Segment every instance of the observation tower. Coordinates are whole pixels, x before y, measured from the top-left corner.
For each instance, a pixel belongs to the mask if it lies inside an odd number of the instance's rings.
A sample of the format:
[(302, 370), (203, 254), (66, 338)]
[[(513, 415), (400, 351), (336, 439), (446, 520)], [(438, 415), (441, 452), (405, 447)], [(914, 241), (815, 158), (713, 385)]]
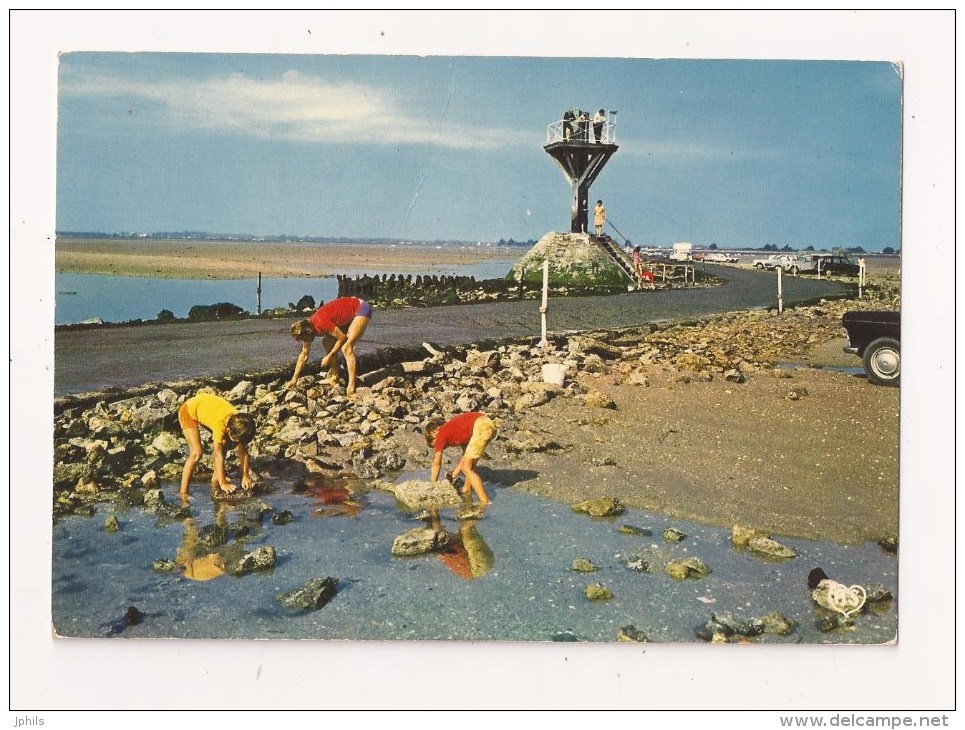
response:
[(594, 115), (580, 110), (567, 110), (561, 119), (548, 125), (544, 149), (556, 162), (572, 187), (571, 233), (584, 233), (588, 231), (588, 208), (589, 188), (610, 158), (617, 150), (615, 127), (616, 110)]

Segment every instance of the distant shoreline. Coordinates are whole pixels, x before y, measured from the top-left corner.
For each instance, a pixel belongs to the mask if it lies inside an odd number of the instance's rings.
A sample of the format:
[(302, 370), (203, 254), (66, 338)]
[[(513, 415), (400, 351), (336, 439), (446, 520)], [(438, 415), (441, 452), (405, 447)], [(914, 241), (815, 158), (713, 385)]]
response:
[(348, 270), (374, 270), (407, 273), (424, 273), (434, 267), (464, 266), (483, 261), (517, 259), (525, 253), (526, 247), (491, 244), (427, 244), (413, 243), (383, 244), (345, 243), (218, 241), (209, 240), (97, 239), (58, 237), (55, 250), (55, 264), (57, 273), (70, 273), (180, 279), (240, 279), (256, 277), (260, 273), (263, 277), (289, 278), (333, 276)]

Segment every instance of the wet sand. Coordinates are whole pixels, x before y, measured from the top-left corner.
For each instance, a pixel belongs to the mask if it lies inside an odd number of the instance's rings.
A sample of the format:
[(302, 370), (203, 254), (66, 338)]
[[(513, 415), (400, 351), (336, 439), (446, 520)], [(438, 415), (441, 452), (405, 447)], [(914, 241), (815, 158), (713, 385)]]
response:
[(54, 264), (58, 273), (73, 273), (189, 279), (231, 279), (261, 276), (275, 278), (334, 275), (348, 268), (397, 271), (405, 273), (425, 273), (442, 266), (462, 266), (488, 260), (514, 258), (524, 255), (526, 248), (491, 245), (413, 243), (392, 245), (382, 244), (283, 242), (276, 243), (186, 240), (129, 240), (57, 238)]

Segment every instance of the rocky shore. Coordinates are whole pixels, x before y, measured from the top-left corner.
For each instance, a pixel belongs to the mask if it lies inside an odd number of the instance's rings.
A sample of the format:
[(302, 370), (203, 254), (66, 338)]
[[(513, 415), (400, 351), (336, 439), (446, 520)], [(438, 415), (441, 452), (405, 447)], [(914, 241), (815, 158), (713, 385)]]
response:
[[(302, 377), (297, 390), (282, 389), (288, 371), (199, 381), (181, 381), (124, 392), (88, 394), (55, 401), (53, 515), (94, 513), (102, 503), (143, 504), (148, 493), (179, 478), (187, 450), (175, 417), (179, 404), (204, 387), (219, 393), (255, 417), (259, 430), (250, 448), (258, 492), (269, 493), (275, 484), (328, 476), (345, 478), (351, 489), (366, 489), (403, 471), (427, 470), (430, 458), (420, 428), (430, 416), (482, 409), (493, 417), (500, 431), (481, 465), (488, 482), (532, 491), (572, 503), (609, 495), (629, 505), (714, 524), (743, 524), (770, 532), (850, 542), (897, 535), (898, 398), (895, 390), (875, 387), (851, 374), (782, 365), (807, 362), (809, 352), (841, 337), (840, 314), (850, 308), (880, 308), (894, 299), (894, 291), (856, 301), (839, 301), (787, 310), (781, 315), (768, 311), (733, 313), (678, 323), (559, 336), (543, 347), (530, 338), (480, 346), (428, 347), (416, 358), (412, 350), (364, 374), (363, 385), (352, 399), (313, 376)], [(562, 365), (565, 374), (562, 386), (544, 381), (543, 365)], [(212, 466), (208, 447), (197, 477), (204, 481)]]

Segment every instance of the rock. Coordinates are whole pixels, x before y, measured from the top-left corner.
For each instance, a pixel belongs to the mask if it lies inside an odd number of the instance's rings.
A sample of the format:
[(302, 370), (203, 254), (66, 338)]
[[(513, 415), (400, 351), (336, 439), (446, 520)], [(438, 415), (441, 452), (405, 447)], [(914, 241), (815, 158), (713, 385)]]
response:
[(625, 567), (636, 572), (642, 572), (649, 573), (652, 569), (650, 564), (643, 556), (634, 556), (626, 559), (624, 562)]
[(644, 537), (648, 537), (652, 536), (652, 531), (645, 528), (641, 528), (629, 525), (623, 525), (619, 528), (619, 532), (623, 534)]
[(616, 498), (610, 497), (602, 497), (594, 499), (587, 500), (571, 505), (571, 509), (576, 512), (585, 513), (594, 517), (604, 517), (615, 516), (623, 513), (625, 507)]
[(893, 536), (885, 538), (878, 541), (877, 545), (887, 552), (894, 554), (898, 553), (898, 547), (899, 545), (897, 536)]
[(157, 489), (158, 485), (158, 478), (156, 472), (153, 470), (149, 470), (141, 476), (140, 480), (142, 488), (149, 490)]
[(179, 402), (180, 397), (176, 391), (170, 388), (163, 388), (157, 392), (155, 396), (162, 404), (170, 409)]
[(237, 576), (247, 575), (253, 572), (274, 569), (276, 561), (276, 553), (274, 548), (270, 546), (261, 546), (255, 550), (244, 555), (227, 571)]
[(788, 392), (788, 394), (784, 397), (788, 400), (796, 401), (797, 400), (808, 395), (807, 389), (802, 387), (798, 387), (800, 388), (795, 388)]
[(448, 543), (448, 536), (445, 532), (423, 527), (424, 528), (415, 528), (395, 538), (391, 550), (393, 556), (414, 556), (436, 551)]
[(604, 360), (613, 360), (622, 358), (623, 352), (620, 348), (609, 345), (599, 340), (587, 337), (583, 338), (579, 341), (580, 349), (588, 355), (595, 355)]
[(598, 571), (598, 568), (592, 562), (584, 558), (578, 558), (573, 561), (571, 568), (573, 571), (586, 573)]
[(177, 563), (171, 559), (158, 559), (153, 561), (152, 568), (155, 572), (170, 572), (177, 569)]
[(591, 601), (600, 601), (613, 599), (614, 595), (611, 591), (599, 583), (589, 585), (584, 589), (584, 594), (587, 599)]
[(397, 500), (409, 509), (416, 510), (440, 506), (452, 506), (461, 504), (462, 500), (452, 484), (447, 480), (440, 480), (436, 482), (425, 480), (408, 480), (398, 484), (391, 485), (391, 489)]
[(106, 518), (104, 525), (104, 530), (108, 532), (115, 532), (120, 529), (120, 525), (117, 518), (113, 513)]
[(854, 619), (839, 613), (832, 613), (821, 618), (817, 623), (819, 630), (826, 633), (834, 630), (854, 627)]
[(156, 511), (165, 504), (165, 498), (163, 492), (159, 489), (151, 489), (144, 493), (144, 506), (147, 511)]
[(698, 558), (694, 557), (690, 557), (680, 562), (690, 571), (691, 576), (702, 577), (708, 575), (712, 572), (710, 568)]
[(726, 381), (737, 383), (745, 383), (746, 379), (744, 375), (739, 370), (735, 369), (730, 369), (725, 372), (723, 376)]
[(227, 400), (234, 402), (251, 398), (256, 390), (253, 382), (244, 380), (237, 383), (227, 394)]
[(294, 519), (293, 513), (289, 510), (285, 510), (272, 515), (271, 522), (276, 525), (283, 525), (291, 523)]
[(584, 405), (589, 408), (616, 409), (616, 402), (608, 394), (598, 391), (590, 390), (584, 397)]
[(646, 634), (642, 631), (638, 629), (633, 625), (629, 625), (621, 628), (617, 636), (617, 642), (637, 642), (641, 643), (648, 642), (649, 640)]
[(337, 593), (338, 580), (332, 577), (312, 578), (300, 588), (277, 595), (275, 599), (288, 608), (295, 610), (316, 610), (321, 608), (329, 602)]
[(782, 559), (788, 559), (795, 558), (797, 555), (795, 551), (770, 538), (762, 537), (757, 537), (749, 540), (748, 545), (751, 551), (758, 554), (769, 558)]
[(864, 586), (866, 593), (866, 600), (870, 603), (877, 603), (892, 600), (893, 596), (891, 592), (884, 585), (875, 583)]
[(750, 637), (760, 635), (764, 629), (764, 624), (761, 620), (756, 618), (746, 619), (739, 618), (728, 612), (722, 612), (718, 613), (713, 613), (707, 628), (713, 627), (712, 633), (719, 633), (728, 636), (736, 634), (741, 636)]
[(361, 452), (354, 455), (352, 461), (353, 469), (358, 477), (368, 479), (381, 478), (385, 473), (400, 471), (405, 465), (405, 459), (393, 451), (381, 451), (367, 457)]
[(672, 561), (667, 564), (666, 571), (673, 578), (682, 580), (689, 578), (699, 579), (711, 573), (711, 569), (697, 558), (692, 557), (681, 561)]
[(166, 456), (170, 456), (181, 452), (183, 443), (181, 439), (168, 432), (162, 432), (151, 442), (151, 446)]
[(273, 510), (271, 506), (260, 500), (255, 499), (240, 506), (238, 512), (247, 520), (260, 523), (265, 515), (270, 514)]
[(783, 636), (789, 635), (798, 624), (794, 621), (789, 619), (779, 612), (773, 612), (759, 618), (763, 628), (764, 633)]
[(686, 534), (677, 528), (669, 527), (663, 533), (663, 539), (668, 542), (678, 543), (686, 538)]
[(650, 387), (650, 382), (647, 376), (643, 373), (639, 371), (633, 371), (627, 378), (626, 382), (631, 385), (646, 387)]
[(740, 547), (747, 547), (751, 539), (758, 538), (770, 538), (770, 534), (760, 530), (753, 528), (734, 525), (732, 528), (731, 541), (733, 546)]

